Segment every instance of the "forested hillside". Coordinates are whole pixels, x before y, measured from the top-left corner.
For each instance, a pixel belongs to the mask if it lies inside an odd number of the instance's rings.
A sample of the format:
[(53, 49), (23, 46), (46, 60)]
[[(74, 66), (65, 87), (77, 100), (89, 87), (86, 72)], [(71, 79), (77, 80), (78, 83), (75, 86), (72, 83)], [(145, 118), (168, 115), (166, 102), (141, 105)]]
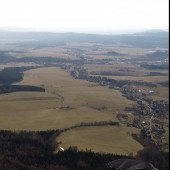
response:
[[(75, 146), (63, 152), (61, 151), (57, 154), (53, 154), (54, 148), (58, 147), (58, 143), (53, 140), (60, 132), (56, 130), (47, 131), (31, 132), (22, 131), (18, 132), (4, 131), (0, 130), (0, 169), (5, 170), (65, 170), (101, 170), (106, 164), (111, 161), (122, 158), (133, 158), (130, 156), (117, 155), (109, 154), (104, 154), (94, 153), (90, 151), (78, 151)], [(147, 149), (139, 152), (137, 158), (140, 159), (151, 162), (156, 167), (160, 170), (168, 170), (169, 165), (168, 160), (170, 154), (161, 152), (153, 148)]]

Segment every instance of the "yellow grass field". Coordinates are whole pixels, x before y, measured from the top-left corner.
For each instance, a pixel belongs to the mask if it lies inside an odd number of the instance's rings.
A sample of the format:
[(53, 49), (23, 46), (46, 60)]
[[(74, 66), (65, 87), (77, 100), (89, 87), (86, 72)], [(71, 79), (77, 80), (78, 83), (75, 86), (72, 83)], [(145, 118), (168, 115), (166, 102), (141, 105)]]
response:
[(0, 70), (3, 70), (4, 68), (11, 67), (20, 67), (33, 66), (38, 66), (38, 64), (33, 63), (29, 62), (31, 63), (16, 63), (4, 64), (0, 64)]
[(117, 80), (124, 80), (139, 81), (154, 82), (168, 81), (169, 79), (169, 77), (167, 76), (142, 76), (138, 77), (130, 76), (106, 76), (106, 77)]
[(77, 146), (79, 150), (83, 150), (90, 149), (95, 152), (109, 153), (118, 154), (123, 154), (127, 155), (131, 154), (136, 155), (137, 151), (143, 149), (143, 145), (142, 147), (137, 141), (133, 140), (131, 136), (129, 135), (132, 133), (138, 133), (138, 130), (134, 128), (106, 126), (102, 126), (104, 127), (84, 127), (78, 128), (62, 133), (57, 139), (58, 142), (61, 142), (60, 146), (61, 146), (65, 149), (71, 146)]
[(118, 53), (119, 53), (133, 57), (139, 56), (142, 55), (147, 55), (145, 54), (150, 53), (148, 52), (153, 50), (151, 49), (138, 48), (124, 47), (119, 47), (112, 45), (105, 45), (101, 46), (100, 52), (96, 51), (92, 51), (85, 53), (91, 55), (95, 55), (101, 53), (99, 54), (104, 53), (105, 53), (109, 51), (114, 51)]
[(0, 129), (23, 130), (37, 130), (56, 129), (68, 127), (83, 122), (107, 121), (110, 120), (114, 121), (116, 117), (114, 113), (119, 112), (123, 112), (126, 106), (130, 106), (132, 102), (123, 97), (119, 91), (109, 89), (106, 87), (101, 87), (85, 81), (74, 79), (69, 75), (69, 73), (59, 68), (53, 68), (45, 68), (33, 69), (25, 72), (25, 75), (23, 81), (17, 84), (25, 84), (30, 85), (41, 86), (46, 89), (46, 93), (32, 92), (21, 92), (11, 93), (7, 95), (0, 95)]
[(139, 65), (135, 65), (130, 63), (124, 63), (116, 62), (111, 64), (106, 64), (100, 65), (102, 64), (85, 64), (85, 68), (87, 68), (89, 72), (93, 72), (93, 71), (97, 72), (108, 71), (117, 72), (121, 72), (118, 70), (125, 69), (129, 70), (129, 71), (134, 73), (135, 76), (111, 76), (111, 77), (119, 79), (117, 78), (121, 77), (119, 78), (125, 80), (131, 78), (133, 79), (131, 80), (145, 80), (146, 78), (146, 81), (158, 80), (158, 81), (162, 79), (164, 80), (165, 78), (167, 81), (168, 77), (169, 76), (143, 76), (141, 75), (149, 74), (151, 72), (157, 72), (169, 74), (169, 70), (151, 70), (143, 68), (142, 69)]
[(72, 59), (76, 59), (78, 58), (74, 55), (69, 55), (71, 54), (67, 53), (67, 49), (66, 51), (65, 49), (61, 47), (62, 48), (58, 47), (48, 47), (50, 48), (45, 48), (35, 49), (31, 48), (23, 51), (23, 53), (19, 54), (21, 53), (17, 53), (17, 58), (26, 57), (52, 57), (57, 58)]

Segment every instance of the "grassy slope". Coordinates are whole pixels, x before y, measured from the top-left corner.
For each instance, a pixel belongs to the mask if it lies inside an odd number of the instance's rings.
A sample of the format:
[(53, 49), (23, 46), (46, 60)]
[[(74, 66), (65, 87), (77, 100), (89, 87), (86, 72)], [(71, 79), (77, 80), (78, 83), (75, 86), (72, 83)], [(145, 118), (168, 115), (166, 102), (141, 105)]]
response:
[[(125, 107), (130, 105), (132, 102), (121, 96), (121, 93), (117, 91), (108, 89), (106, 87), (92, 86), (92, 84), (85, 81), (77, 80), (73, 79), (68, 73), (58, 68), (43, 68), (39, 69), (36, 69), (25, 72), (24, 80), (18, 84), (26, 84), (30, 85), (43, 86), (47, 91), (46, 93), (18, 92), (0, 96), (0, 129), (6, 129), (19, 130), (23, 129), (28, 130), (38, 130), (55, 129), (67, 127), (83, 122), (89, 122), (111, 120), (115, 121), (116, 117), (113, 113), (115, 113), (118, 111), (123, 111)], [(68, 106), (70, 108), (64, 108)]]
[(138, 152), (137, 151), (143, 148), (139, 143), (132, 139), (132, 138), (129, 133), (138, 133), (138, 130), (134, 128), (120, 127), (102, 126), (104, 127), (83, 127), (71, 130), (64, 133), (60, 135), (56, 140), (62, 142), (60, 145), (65, 148), (67, 148), (70, 146), (77, 146), (79, 150), (83, 150), (90, 149), (95, 152), (112, 153), (123, 154), (127, 155), (133, 153), (134, 155)]

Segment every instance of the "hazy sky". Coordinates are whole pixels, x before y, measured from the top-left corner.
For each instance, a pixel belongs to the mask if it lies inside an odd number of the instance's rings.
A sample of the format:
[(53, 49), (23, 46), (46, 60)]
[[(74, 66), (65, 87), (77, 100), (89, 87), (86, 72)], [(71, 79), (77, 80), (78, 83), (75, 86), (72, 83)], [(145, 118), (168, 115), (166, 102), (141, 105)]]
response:
[(15, 27), (29, 28), (37, 30), (56, 31), (75, 31), (83, 32), (94, 31), (100, 31), (104, 30), (108, 31), (136, 29), (142, 30), (143, 29), (168, 29), (169, 25), (168, 21), (169, 19), (168, 15), (169, 13), (168, 0), (0, 0), (0, 27), (6, 27), (10, 26)]

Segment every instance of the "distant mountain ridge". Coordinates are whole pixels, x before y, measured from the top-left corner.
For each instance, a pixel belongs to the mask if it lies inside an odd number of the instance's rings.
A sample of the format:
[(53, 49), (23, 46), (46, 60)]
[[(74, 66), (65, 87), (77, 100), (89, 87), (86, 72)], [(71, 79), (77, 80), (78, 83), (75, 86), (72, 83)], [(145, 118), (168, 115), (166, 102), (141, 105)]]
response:
[(93, 43), (114, 44), (118, 44), (117, 43), (121, 44), (130, 45), (129, 46), (150, 48), (155, 47), (168, 48), (169, 34), (169, 32), (165, 31), (157, 31), (159, 32), (151, 31), (143, 32), (134, 34), (130, 34), (110, 35), (97, 34), (79, 33), (62, 33), (42, 32), (0, 32), (0, 41), (13, 41), (20, 42), (24, 45), (23, 41), (24, 43), (25, 41), (28, 45), (28, 42), (41, 43), (45, 43), (45, 42), (52, 45), (55, 45), (55, 43), (64, 43), (73, 42), (82, 43), (86, 42)]
[(164, 37), (168, 36), (169, 32), (167, 31), (156, 29), (154, 30), (150, 30), (143, 32), (132, 34), (138, 36), (138, 35), (141, 36), (158, 36), (156, 37), (160, 36), (158, 37), (166, 36)]

